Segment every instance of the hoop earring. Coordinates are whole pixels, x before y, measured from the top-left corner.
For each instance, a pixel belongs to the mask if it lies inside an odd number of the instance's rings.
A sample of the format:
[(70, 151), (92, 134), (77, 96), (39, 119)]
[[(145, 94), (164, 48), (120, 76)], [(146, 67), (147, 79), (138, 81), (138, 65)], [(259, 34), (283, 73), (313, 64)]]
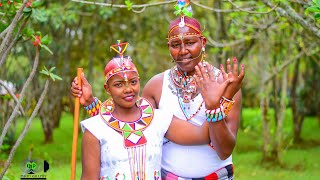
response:
[(109, 112), (113, 112), (114, 110), (114, 102), (112, 98), (111, 98), (109, 99), (105, 102), (106, 111), (107, 110)]

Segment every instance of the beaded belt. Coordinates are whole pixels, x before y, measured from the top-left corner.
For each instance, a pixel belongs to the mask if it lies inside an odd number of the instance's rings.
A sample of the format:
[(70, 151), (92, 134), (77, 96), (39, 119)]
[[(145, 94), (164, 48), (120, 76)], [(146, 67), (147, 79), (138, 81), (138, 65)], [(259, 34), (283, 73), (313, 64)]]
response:
[(162, 180), (233, 180), (233, 165), (231, 164), (220, 169), (205, 177), (201, 178), (188, 178), (180, 177), (170, 172), (163, 169), (162, 170), (161, 174), (162, 178)]

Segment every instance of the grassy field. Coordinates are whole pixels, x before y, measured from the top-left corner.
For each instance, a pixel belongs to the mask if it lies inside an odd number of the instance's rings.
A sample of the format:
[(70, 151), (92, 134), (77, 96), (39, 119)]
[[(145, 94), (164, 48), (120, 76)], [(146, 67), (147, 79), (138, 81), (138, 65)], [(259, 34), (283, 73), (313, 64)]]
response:
[[(233, 154), (233, 158), (235, 169), (235, 177), (240, 180), (255, 179), (280, 179), (284, 180), (299, 179), (303, 180), (310, 179), (320, 179), (320, 128), (315, 118), (311, 117), (306, 118), (303, 128), (302, 135), (304, 142), (298, 145), (292, 144), (290, 129), (292, 125), (290, 114), (288, 111), (284, 127), (284, 137), (286, 138), (285, 145), (286, 149), (283, 153), (283, 166), (275, 166), (261, 163), (262, 152), (261, 147), (262, 143), (261, 128), (261, 120), (258, 110), (245, 109), (243, 113), (244, 125), (244, 129), (239, 131), (237, 140), (237, 144)], [(44, 135), (43, 134), (40, 121), (35, 119), (22, 143), (16, 152), (12, 163), (6, 174), (6, 179), (19, 179), (22, 172), (22, 168), (23, 163), (27, 158), (31, 147), (33, 147), (32, 159), (47, 160), (50, 165), (50, 169), (46, 174), (48, 180), (57, 180), (70, 179), (70, 171), (71, 149), (73, 129), (73, 117), (69, 114), (64, 114), (60, 127), (54, 131), (54, 143), (50, 144), (43, 144)], [(77, 167), (77, 179), (80, 179), (81, 169), (81, 158), (80, 151), (81, 143), (80, 139), (82, 134), (80, 133), (78, 146)], [(18, 129), (21, 130), (24, 122), (18, 123)], [(0, 157), (2, 161), (6, 158), (3, 153)], [(1, 172), (2, 167), (0, 167)]]

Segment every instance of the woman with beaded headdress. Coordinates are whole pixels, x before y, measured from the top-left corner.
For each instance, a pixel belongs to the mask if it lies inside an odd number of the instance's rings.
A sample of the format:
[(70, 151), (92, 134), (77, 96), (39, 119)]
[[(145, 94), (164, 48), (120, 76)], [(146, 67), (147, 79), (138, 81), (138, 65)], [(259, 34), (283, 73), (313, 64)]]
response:
[[(81, 122), (81, 126), (84, 132), (82, 143), (82, 179), (125, 179), (140, 180), (159, 179), (161, 176), (161, 158), (164, 136), (168, 139), (176, 143), (187, 145), (209, 143), (209, 138), (208, 127), (204, 126), (197, 126), (179, 119), (169, 112), (153, 108), (150, 102), (146, 99), (139, 96), (140, 85), (138, 72), (130, 57), (122, 55), (129, 43), (121, 43), (120, 40), (117, 44), (110, 47), (118, 52), (119, 56), (115, 57), (106, 65), (104, 73), (105, 77), (105, 89), (111, 98), (102, 103), (98, 101), (96, 106), (99, 110), (99, 114)], [(196, 80), (198, 85), (205, 86), (217, 89), (216, 93), (205, 88), (201, 91), (203, 96), (208, 97), (205, 103), (207, 109), (213, 109), (219, 102), (218, 96), (221, 96), (230, 81), (229, 79), (222, 84), (217, 83), (214, 76), (207, 77), (205, 70), (200, 64), (197, 73)], [(220, 114), (212, 118), (206, 118), (212, 120), (225, 116), (221, 108)]]
[[(244, 75), (244, 67), (242, 64), (240, 76), (238, 72), (238, 63), (236, 58), (233, 58), (233, 68), (229, 58), (227, 61), (227, 72), (225, 72), (223, 66), (220, 66), (220, 70), (212, 66), (204, 61), (205, 53), (206, 39), (203, 35), (200, 23), (194, 18), (183, 15), (170, 23), (168, 34), (168, 47), (172, 58), (176, 65), (174, 67), (154, 76), (145, 86), (143, 90), (142, 95), (156, 108), (171, 112), (176, 116), (198, 126), (208, 123), (211, 144), (206, 144), (194, 146), (184, 146), (168, 140), (163, 144), (162, 169), (162, 178), (170, 180), (181, 179), (190, 179), (194, 178), (203, 179), (233, 179), (232, 152), (235, 146), (238, 127), (240, 119), (241, 99), (241, 93), (240, 89)], [(206, 90), (205, 92), (217, 91), (217, 89), (206, 89), (209, 87), (198, 82), (197, 79), (194, 75), (198, 69), (198, 65), (205, 69), (205, 75), (200, 78), (199, 82), (203, 81), (207, 77), (215, 79), (221, 84), (226, 78), (231, 81), (222, 95), (217, 97), (220, 101), (213, 111), (206, 111), (205, 103), (209, 96), (205, 96), (200, 90)], [(77, 86), (76, 79), (72, 84), (71, 91), (74, 96), (79, 96), (83, 105), (87, 106), (92, 102), (99, 101), (93, 98), (91, 86), (82, 75), (82, 88)], [(176, 6), (176, 13), (184, 13), (189, 10), (188, 2), (179, 0)], [(90, 111), (92, 116), (98, 113)]]

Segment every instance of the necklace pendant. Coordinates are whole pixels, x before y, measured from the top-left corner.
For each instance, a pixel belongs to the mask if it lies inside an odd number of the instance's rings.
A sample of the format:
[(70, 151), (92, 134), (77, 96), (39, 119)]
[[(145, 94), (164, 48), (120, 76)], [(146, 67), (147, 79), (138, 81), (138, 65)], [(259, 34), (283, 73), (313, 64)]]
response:
[(183, 102), (185, 103), (189, 103), (190, 102), (192, 93), (185, 92), (183, 96)]
[(132, 132), (124, 131), (123, 134), (124, 141), (124, 145), (126, 148), (135, 147), (139, 146), (144, 145), (147, 143), (147, 140), (142, 131), (138, 131)]

